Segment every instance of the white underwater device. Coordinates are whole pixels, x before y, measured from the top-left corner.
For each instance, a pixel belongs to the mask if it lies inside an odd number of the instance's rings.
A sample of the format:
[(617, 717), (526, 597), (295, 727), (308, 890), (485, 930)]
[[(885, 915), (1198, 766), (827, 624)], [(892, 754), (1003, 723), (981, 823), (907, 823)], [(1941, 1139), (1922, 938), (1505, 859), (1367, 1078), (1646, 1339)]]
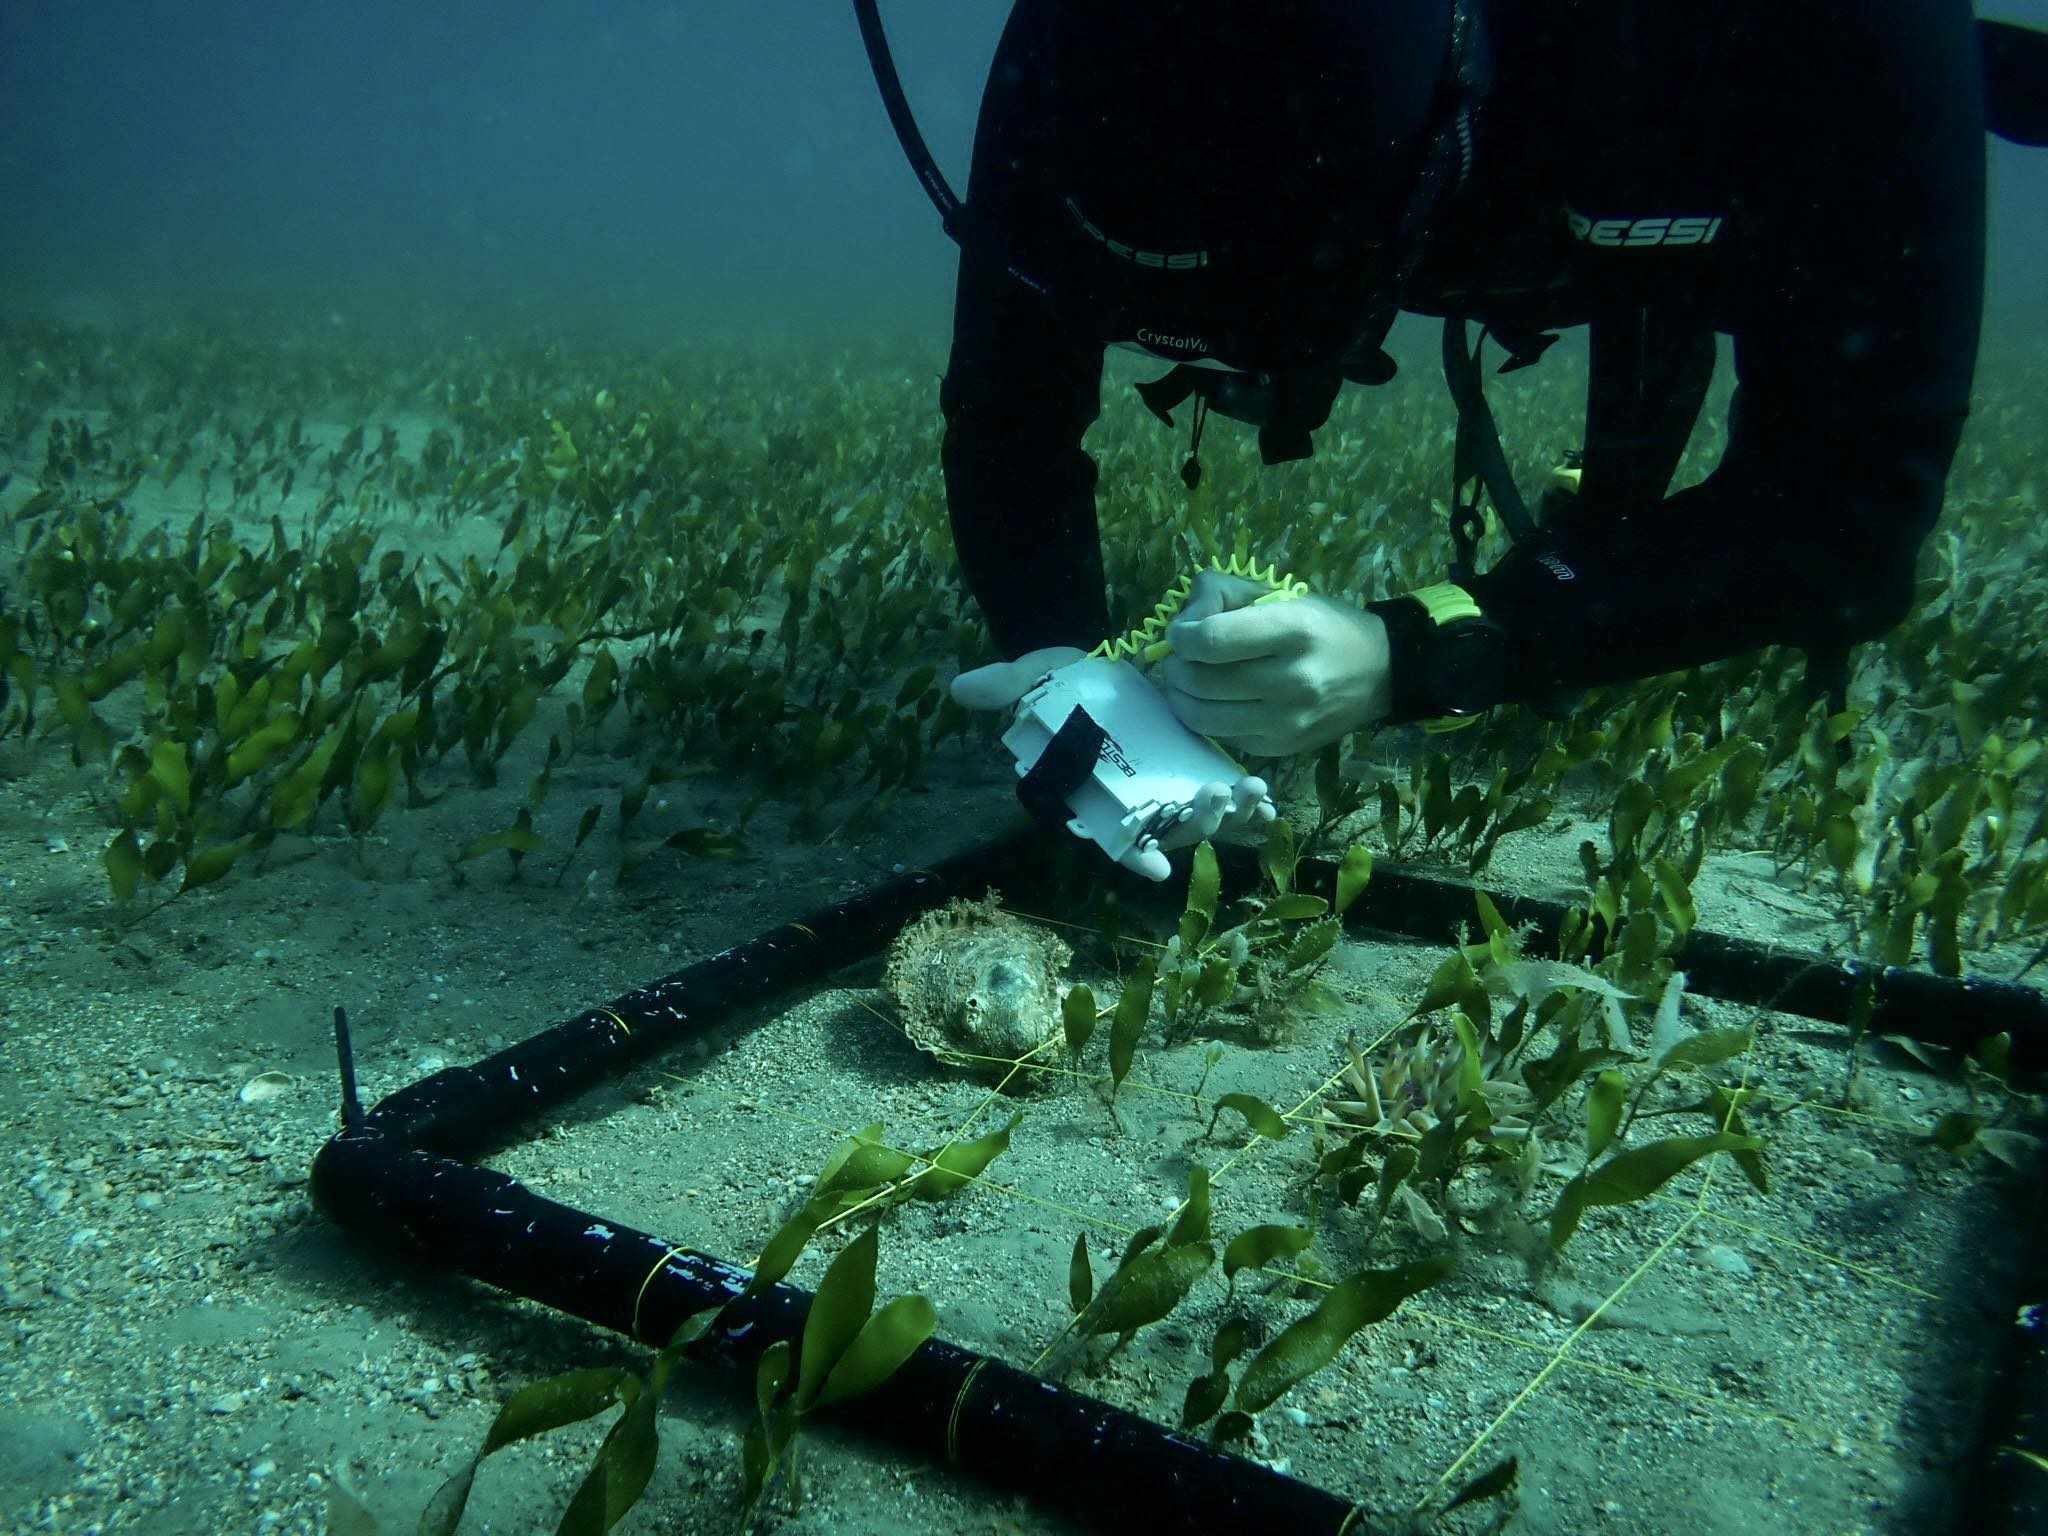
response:
[(1068, 830), (1097, 843), (1112, 860), (1158, 842), (1162, 833), (1193, 814), (1204, 786), (1241, 780), (1245, 770), (1211, 741), (1184, 726), (1146, 676), (1127, 660), (1088, 656), (1051, 671), (1019, 699), (1015, 720), (1002, 739), (1016, 759), (1020, 798), (1036, 812), (1049, 813), (1063, 801)]

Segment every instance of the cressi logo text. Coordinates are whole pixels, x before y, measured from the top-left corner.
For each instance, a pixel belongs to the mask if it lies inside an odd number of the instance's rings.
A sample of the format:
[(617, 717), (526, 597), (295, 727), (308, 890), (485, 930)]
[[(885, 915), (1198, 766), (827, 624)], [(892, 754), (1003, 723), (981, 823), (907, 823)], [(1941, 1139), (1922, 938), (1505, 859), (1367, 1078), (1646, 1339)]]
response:
[(1126, 778), (1136, 778), (1136, 771), (1118, 744), (1105, 733), (1099, 754), (1101, 758), (1109, 762), (1119, 769)]
[(1721, 231), (1725, 218), (1719, 215), (1669, 216), (1595, 219), (1574, 210), (1566, 210), (1573, 236), (1583, 244), (1611, 248), (1671, 247), (1713, 244)]

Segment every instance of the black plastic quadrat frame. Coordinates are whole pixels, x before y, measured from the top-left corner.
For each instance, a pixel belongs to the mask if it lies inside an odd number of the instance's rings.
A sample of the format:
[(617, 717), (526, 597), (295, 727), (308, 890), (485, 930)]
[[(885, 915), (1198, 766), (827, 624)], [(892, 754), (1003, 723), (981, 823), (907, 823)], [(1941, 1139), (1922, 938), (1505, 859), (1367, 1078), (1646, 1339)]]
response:
[[(314, 1199), (333, 1220), (378, 1246), (544, 1304), (652, 1346), (664, 1345), (687, 1316), (725, 1306), (694, 1357), (748, 1371), (771, 1344), (800, 1339), (811, 1295), (787, 1283), (747, 1296), (748, 1269), (546, 1198), (512, 1177), (469, 1162), (595, 1086), (687, 1042), (737, 1014), (877, 953), (921, 910), (991, 887), (1026, 896), (1047, 879), (1042, 838), (1034, 832), (964, 852), (934, 869), (915, 871), (710, 957), (469, 1065), (440, 1070), (362, 1111), (340, 1010), (344, 1129), (323, 1146), (311, 1171)], [(861, 1405), (859, 1427), (1094, 1528), (1113, 1531), (1138, 1523), (1155, 1534), (1277, 1530), (1308, 1536), (1363, 1536), (1372, 1528), (1353, 1501), (935, 1336)], [(2030, 988), (1825, 961), (1696, 931), (1684, 952), (1691, 992), (1841, 1023), (1860, 984), (1877, 987), (1876, 1030), (1953, 1046), (2007, 1031), (2016, 1068), (2048, 1067), (2048, 1002)], [(1974, 1454), (1956, 1467), (1955, 1532), (2048, 1531), (2048, 1230), (2037, 1179), (2008, 1333)], [(1346, 915), (1346, 924), (1448, 943), (1470, 910), (1470, 887), (1382, 868)], [(1553, 943), (1563, 911), (1552, 903), (1499, 894), (1502, 915)], [(1334, 866), (1303, 860), (1297, 888), (1329, 894)]]

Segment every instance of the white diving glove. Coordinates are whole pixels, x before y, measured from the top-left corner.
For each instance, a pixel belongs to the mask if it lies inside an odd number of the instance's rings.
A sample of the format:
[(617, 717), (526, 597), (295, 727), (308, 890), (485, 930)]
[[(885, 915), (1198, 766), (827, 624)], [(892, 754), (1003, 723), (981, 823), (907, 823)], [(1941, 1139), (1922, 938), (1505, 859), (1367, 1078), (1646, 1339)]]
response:
[[(1118, 856), (1118, 863), (1152, 880), (1163, 881), (1172, 872), (1167, 853), (1208, 839), (1235, 842), (1261, 842), (1276, 816), (1264, 779), (1244, 774), (1233, 780), (1219, 778), (1206, 784), (1185, 804), (1176, 821), (1155, 829), (1152, 835)], [(1011, 709), (1049, 673), (1086, 657), (1078, 647), (1054, 646), (1033, 651), (1013, 661), (992, 664), (959, 674), (950, 686), (953, 698), (964, 708), (983, 711)]]

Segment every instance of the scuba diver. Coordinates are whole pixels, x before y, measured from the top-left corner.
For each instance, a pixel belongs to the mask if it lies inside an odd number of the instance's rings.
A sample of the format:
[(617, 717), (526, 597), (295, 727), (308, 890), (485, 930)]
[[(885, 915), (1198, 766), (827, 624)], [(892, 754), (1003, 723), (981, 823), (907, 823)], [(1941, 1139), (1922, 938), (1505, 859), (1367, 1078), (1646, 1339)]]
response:
[[(1576, 690), (1682, 669), (1774, 644), (1806, 651), (1809, 680), (1840, 693), (1849, 648), (1900, 623), (1966, 416), (1979, 339), (1986, 237), (1986, 131), (2044, 143), (2044, 34), (1974, 20), (1966, 0), (1755, 0), (1704, 9), (1626, 0), (1157, 0), (1110, 5), (1017, 0), (981, 101), (966, 203), (953, 201), (903, 106), (870, 0), (855, 1), (892, 121), (961, 251), (950, 361), (941, 389), (944, 476), (962, 573), (1007, 661), (961, 674), (953, 692), (967, 706), (1000, 709), (1110, 631), (1086, 427), (1097, 417), (1104, 347), (1134, 348), (1172, 367), (1139, 391), (1162, 419), (1188, 405), (1196, 449), (1210, 410), (1254, 424), (1265, 463), (1306, 457), (1340, 387), (1391, 378), (1383, 342), (1398, 311), (1444, 319), (1444, 363), (1459, 419), (1451, 578), (1419, 592), (1356, 603), (1328, 595), (1253, 606), (1266, 587), (1212, 571), (1198, 577), (1158, 679), (1181, 722), (1222, 743), (1267, 756), (1306, 752), (1371, 723), (1470, 716), (1509, 701), (1558, 709)], [(1588, 415), (1575, 491), (1551, 493), (1534, 518), (1515, 491), (1480, 390), (1480, 349), (1490, 337), (1517, 368), (1575, 325), (1589, 327)], [(1736, 378), (1725, 453), (1702, 484), (1666, 494), (1714, 371), (1717, 334), (1732, 337)], [(1251, 778), (1212, 791), (1166, 846), (1255, 835), (1273, 812)], [(1487, 571), (1474, 569), (1482, 487), (1514, 543)]]

